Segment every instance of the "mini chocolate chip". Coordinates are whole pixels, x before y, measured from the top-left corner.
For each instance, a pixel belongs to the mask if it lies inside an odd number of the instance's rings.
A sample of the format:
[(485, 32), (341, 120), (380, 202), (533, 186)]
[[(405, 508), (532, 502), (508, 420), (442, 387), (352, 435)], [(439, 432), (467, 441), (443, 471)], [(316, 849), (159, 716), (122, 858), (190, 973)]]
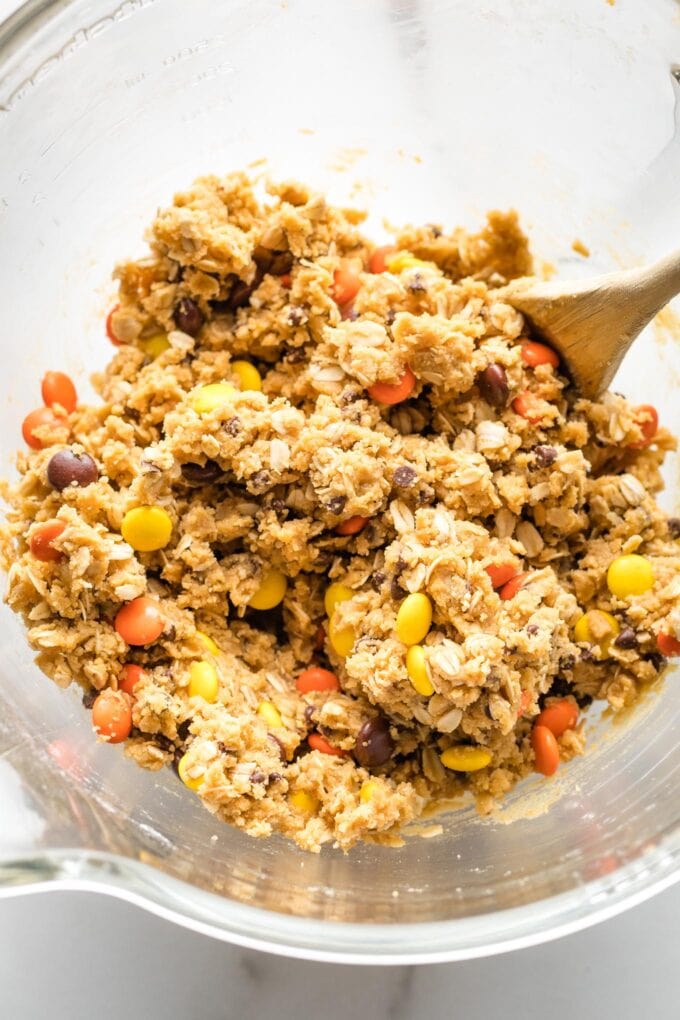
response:
[(477, 384), (483, 398), (491, 407), (500, 408), (506, 405), (509, 394), (506, 372), (502, 366), (496, 363), (492, 363), (477, 376)]
[(238, 435), (241, 430), (241, 424), (240, 419), (236, 416), (226, 419), (226, 421), (222, 427), (224, 432), (231, 437)]
[(276, 745), (281, 762), (286, 762), (286, 751), (284, 746), (280, 740), (272, 733), (268, 733), (267, 738), (270, 742)]
[(394, 751), (394, 742), (390, 733), (390, 727), (388, 721), (381, 715), (365, 722), (359, 730), (354, 751), (355, 756), (360, 764), (367, 768), (379, 766), (387, 762), (391, 757)]
[(636, 649), (639, 645), (637, 636), (634, 630), (630, 627), (625, 627), (614, 640), (614, 645), (623, 649)]
[(307, 357), (305, 349), (302, 346), (288, 349), (284, 356), (284, 361), (288, 364), (298, 364), (304, 361)]
[(326, 503), (326, 509), (331, 513), (336, 514), (340, 514), (343, 510), (346, 504), (346, 497), (342, 495), (333, 497)]
[(549, 693), (551, 697), (563, 697), (569, 695), (572, 691), (571, 686), (567, 680), (564, 677), (556, 676), (553, 681)]
[(560, 659), (559, 664), (560, 668), (566, 670), (572, 670), (576, 663), (576, 658), (571, 654), (569, 654)]
[(186, 297), (181, 299), (174, 311), (173, 316), (175, 322), (179, 330), (195, 338), (204, 324), (205, 319), (204, 315), (197, 303), (190, 298)]
[(376, 591), (379, 591), (388, 576), (381, 570), (375, 570), (371, 576), (370, 580), (373, 587)]
[(255, 494), (259, 494), (265, 491), (270, 483), (270, 475), (268, 471), (261, 469), (253, 474), (247, 481), (246, 485), (249, 490)]
[(580, 657), (581, 661), (586, 662), (590, 662), (594, 661), (594, 654), (590, 648), (583, 648), (580, 652)]
[(273, 499), (269, 505), (274, 512), (278, 514), (285, 512), (287, 508), (284, 501), (280, 499)]
[(252, 257), (258, 267), (267, 272), (271, 265), (274, 254), (272, 250), (266, 248), (263, 246), (259, 245), (253, 250)]
[(95, 482), (99, 476), (97, 464), (87, 453), (77, 454), (70, 450), (63, 450), (54, 454), (47, 465), (47, 478), (51, 486), (60, 491), (72, 485), (83, 487)]
[(396, 575), (392, 577), (390, 584), (390, 593), (393, 600), (398, 601), (404, 598), (408, 592), (400, 585), (398, 577)]
[(289, 273), (293, 266), (294, 261), (292, 253), (289, 251), (272, 252), (272, 257), (268, 271), (273, 275), (278, 276), (284, 275)]
[(349, 304), (351, 305), (345, 305), (342, 310), (341, 318), (346, 321), (355, 321), (358, 319), (359, 315), (354, 306), (355, 305)]
[(230, 749), (224, 742), (220, 741), (217, 744), (218, 749), (222, 755), (226, 755), (226, 754), (230, 753)]
[(666, 661), (663, 655), (657, 652), (652, 652), (644, 656), (644, 659), (649, 662), (657, 673), (662, 669)]
[(395, 485), (402, 487), (409, 487), (417, 480), (417, 472), (409, 465), (401, 465), (394, 472), (393, 478)]
[(541, 467), (546, 467), (553, 464), (557, 457), (557, 450), (553, 447), (546, 445), (539, 445), (534, 448), (533, 451), (537, 464)]
[(95, 691), (84, 691), (82, 697), (82, 703), (84, 707), (88, 710), (92, 708), (99, 692)]
[(188, 462), (181, 465), (181, 472), (184, 479), (188, 482), (193, 485), (209, 484), (225, 473), (218, 463), (212, 460), (208, 460), (204, 465)]
[(250, 774), (250, 780), (252, 784), (261, 784), (265, 782), (265, 775), (261, 771), (255, 770)]
[(530, 635), (536, 635), (539, 631), (539, 627), (535, 624), (529, 624), (526, 628), (526, 632)]
[(277, 782), (282, 780), (283, 776), (277, 772), (273, 772), (269, 774), (267, 780), (268, 784)]
[(304, 310), (298, 306), (291, 306), (288, 311), (288, 323), (292, 326), (297, 327), (303, 324), (306, 320), (307, 316)]
[(306, 705), (304, 712), (304, 718), (307, 723), (310, 724), (316, 711), (316, 707), (313, 705)]
[(183, 743), (188, 738), (190, 730), (191, 723), (191, 719), (186, 719), (178, 725), (177, 730), (178, 737)]
[(422, 506), (433, 502), (435, 495), (434, 489), (429, 485), (418, 491), (417, 498), (418, 505)]
[(342, 392), (340, 399), (341, 405), (347, 406), (352, 404), (361, 399), (363, 395), (362, 391), (347, 389)]
[(676, 517), (670, 517), (667, 521), (668, 532), (672, 538), (680, 538), (680, 518)]
[(393, 309), (388, 309), (388, 310), (385, 316), (385, 322), (387, 326), (391, 326), (394, 322), (396, 317), (396, 311)]

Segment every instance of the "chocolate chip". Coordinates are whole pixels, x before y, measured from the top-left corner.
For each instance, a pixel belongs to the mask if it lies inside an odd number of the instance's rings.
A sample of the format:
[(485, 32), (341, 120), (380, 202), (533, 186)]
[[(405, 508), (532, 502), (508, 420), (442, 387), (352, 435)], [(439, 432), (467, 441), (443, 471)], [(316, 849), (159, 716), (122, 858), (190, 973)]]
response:
[(417, 478), (417, 473), (410, 465), (402, 465), (395, 469), (393, 477), (394, 482), (397, 486), (406, 487), (413, 485)]
[(204, 315), (197, 303), (190, 298), (186, 297), (181, 299), (174, 311), (173, 316), (175, 323), (179, 330), (195, 338), (204, 324), (205, 319)]
[(477, 378), (477, 384), (484, 400), (493, 407), (500, 408), (506, 405), (509, 394), (506, 372), (502, 366), (496, 363), (491, 363)]
[(539, 445), (534, 448), (533, 451), (537, 464), (541, 467), (546, 467), (553, 464), (557, 457), (557, 450), (553, 447), (546, 445)]
[(274, 783), (282, 780), (283, 776), (277, 772), (273, 772), (269, 774), (267, 780), (268, 784)]
[(575, 656), (569, 654), (560, 659), (559, 664), (560, 668), (564, 670), (571, 670), (575, 667), (576, 661)]
[(284, 746), (282, 742), (272, 733), (268, 733), (267, 738), (270, 742), (276, 746), (281, 762), (286, 762), (286, 751)]
[(390, 585), (390, 593), (393, 600), (399, 601), (405, 597), (407, 593), (405, 589), (400, 585), (398, 576), (394, 575), (391, 580)]
[(268, 271), (273, 275), (280, 276), (289, 273), (293, 266), (294, 261), (292, 253), (289, 251), (272, 252), (272, 257)]
[(433, 488), (429, 485), (418, 491), (417, 498), (418, 505), (422, 506), (433, 502), (436, 494)]
[(624, 649), (634, 649), (638, 648), (639, 644), (637, 636), (634, 630), (630, 627), (625, 627), (614, 640), (614, 646)]
[(224, 432), (231, 437), (238, 435), (241, 430), (241, 424), (240, 419), (236, 416), (226, 419), (226, 421), (222, 427)]
[(663, 655), (657, 652), (652, 652), (644, 656), (645, 661), (649, 662), (657, 673), (662, 669), (666, 661)]
[(180, 723), (177, 728), (177, 734), (179, 739), (183, 742), (188, 738), (191, 724), (191, 720), (187, 719)]
[(667, 523), (668, 531), (671, 537), (675, 539), (680, 537), (680, 518), (676, 517), (668, 518)]
[(316, 711), (316, 707), (313, 705), (306, 705), (304, 712), (304, 718), (306, 723), (311, 724), (313, 720), (313, 717)]
[(252, 784), (261, 784), (265, 782), (265, 776), (260, 770), (254, 770), (250, 776), (250, 780)]
[(212, 460), (208, 460), (204, 465), (188, 462), (181, 465), (181, 472), (184, 479), (188, 482), (193, 485), (209, 484), (225, 473), (218, 463)]
[(572, 693), (572, 688), (568, 681), (564, 677), (558, 676), (554, 678), (549, 693), (551, 697), (564, 697)]
[(263, 469), (256, 472), (248, 479), (246, 484), (249, 491), (255, 494), (261, 494), (267, 489), (270, 484), (271, 479), (268, 471)]
[(60, 491), (70, 486), (84, 487), (96, 481), (99, 476), (97, 464), (88, 454), (76, 454), (69, 450), (62, 450), (53, 455), (48, 464), (47, 471), (47, 479), (51, 486)]
[(331, 513), (336, 514), (340, 514), (343, 510), (346, 504), (346, 497), (341, 495), (330, 498), (326, 505), (326, 509)]
[(283, 360), (288, 364), (298, 364), (304, 361), (307, 355), (305, 349), (302, 347), (289, 348), (285, 354)]
[(384, 571), (379, 570), (375, 570), (371, 576), (370, 580), (373, 587), (376, 591), (379, 591), (385, 581), (387, 576)]
[(91, 690), (83, 692), (82, 699), (82, 703), (85, 708), (89, 710), (93, 707), (95, 701), (98, 694), (96, 690)]
[(291, 306), (288, 311), (288, 321), (291, 326), (297, 327), (303, 324), (306, 320), (307, 316), (304, 310), (298, 306)]
[(352, 303), (344, 306), (341, 311), (341, 318), (345, 321), (355, 321), (359, 318), (359, 314)]
[(394, 751), (394, 742), (390, 733), (390, 727), (388, 722), (382, 715), (364, 722), (357, 736), (354, 754), (360, 764), (367, 768), (371, 768), (382, 765), (390, 759)]
[(533, 636), (539, 632), (539, 627), (535, 624), (529, 624), (526, 628), (526, 633)]

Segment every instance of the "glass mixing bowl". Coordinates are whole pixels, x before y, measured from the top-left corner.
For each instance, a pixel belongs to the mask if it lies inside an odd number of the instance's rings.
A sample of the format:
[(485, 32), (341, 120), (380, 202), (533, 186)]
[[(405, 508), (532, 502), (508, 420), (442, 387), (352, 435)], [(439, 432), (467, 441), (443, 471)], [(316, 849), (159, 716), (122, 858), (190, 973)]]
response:
[[(0, 273), (3, 369), (0, 444), (2, 474), (10, 472), (24, 413), (37, 402), (39, 379), (46, 368), (64, 368), (80, 384), (111, 355), (103, 320), (114, 293), (109, 271), (118, 258), (141, 254), (141, 234), (157, 207), (199, 173), (227, 171), (266, 158), (273, 175), (302, 177), (339, 199), (372, 206), (369, 230), (380, 240), (383, 219), (477, 224), (488, 206), (517, 206), (539, 256), (569, 275), (592, 273), (659, 255), (680, 240), (678, 89), (672, 66), (680, 57), (680, 20), (675, 0), (609, 4), (604, 0), (342, 0), (227, 0), (31, 0), (0, 28)], [(279, 838), (259, 842), (215, 821), (169, 771), (145, 773), (112, 748), (96, 745), (76, 691), (60, 692), (34, 666), (19, 621), (3, 606), (0, 616), (0, 890), (8, 894), (48, 888), (87, 888), (127, 898), (173, 920), (230, 941), (298, 956), (369, 963), (420, 962), (470, 957), (545, 940), (615, 913), (674, 882), (680, 872), (679, 678), (670, 674), (632, 716), (603, 727), (592, 718), (589, 755), (564, 767), (555, 781), (527, 780), (497, 819), (481, 819), (469, 808), (447, 815), (442, 836), (409, 839), (399, 851), (363, 846), (348, 853), (305, 854)], [(641, 402), (654, 401), (664, 422), (678, 428), (677, 347), (659, 328), (636, 343), (615, 385)], [(670, 463), (665, 505), (670, 511), (677, 491), (677, 463)], [(589, 260), (571, 250), (576, 237), (590, 248)]]

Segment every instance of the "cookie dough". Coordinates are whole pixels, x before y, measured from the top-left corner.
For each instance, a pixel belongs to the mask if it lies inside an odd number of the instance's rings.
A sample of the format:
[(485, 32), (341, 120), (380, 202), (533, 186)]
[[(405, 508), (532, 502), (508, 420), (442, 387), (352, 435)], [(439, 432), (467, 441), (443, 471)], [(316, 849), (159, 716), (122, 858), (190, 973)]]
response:
[(515, 213), (492, 212), (478, 234), (430, 225), (398, 231), (391, 247), (377, 249), (359, 232), (363, 214), (338, 207), (299, 183), (261, 185), (239, 173), (199, 179), (158, 214), (148, 233), (149, 256), (118, 266), (119, 300), (106, 323), (116, 354), (95, 381), (100, 403), (66, 408), (58, 399), (66, 384), (23, 424), (30, 451), (18, 454), (19, 482), (3, 486), (8, 508), (2, 543), (10, 607), (23, 615), (39, 666), (59, 687), (79, 683), (100, 739), (124, 743), (124, 753), (147, 769), (169, 766), (213, 814), (257, 837), (279, 832), (314, 852), (327, 842), (347, 850), (360, 839), (397, 844), (404, 825), (469, 793), (489, 813), (518, 780), (537, 769), (547, 774), (584, 750), (583, 709), (599, 698), (617, 710), (632, 704), (680, 646), (678, 520), (668, 520), (655, 502), (662, 460), (675, 443), (650, 410), (609, 392), (596, 402), (583, 399), (569, 383), (554, 352), (529, 337), (523, 317), (498, 296), (504, 282), (533, 272), (531, 254)]

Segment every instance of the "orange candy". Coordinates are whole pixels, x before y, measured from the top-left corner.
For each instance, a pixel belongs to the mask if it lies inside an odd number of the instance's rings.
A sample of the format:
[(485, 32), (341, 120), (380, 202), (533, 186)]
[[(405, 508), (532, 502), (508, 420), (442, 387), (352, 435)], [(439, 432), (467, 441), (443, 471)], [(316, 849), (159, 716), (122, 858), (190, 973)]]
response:
[(559, 737), (568, 729), (574, 728), (578, 722), (579, 712), (578, 706), (572, 701), (566, 698), (552, 703), (541, 711), (536, 720), (536, 725), (548, 728), (555, 737)]
[(369, 519), (361, 516), (352, 516), (335, 527), (335, 533), (342, 536), (348, 536), (356, 534), (363, 530)]
[(120, 345), (122, 341), (117, 338), (113, 330), (112, 321), (113, 315), (119, 310), (120, 306), (117, 304), (109, 312), (106, 319), (106, 332), (109, 339), (116, 346)]
[(356, 295), (360, 286), (360, 280), (356, 272), (343, 265), (334, 271), (334, 282), (332, 290), (333, 298), (339, 306), (343, 306), (349, 303)]
[(542, 413), (539, 408), (536, 397), (529, 391), (523, 391), (513, 400), (511, 406), (514, 412), (533, 424), (540, 422), (542, 417)]
[(517, 574), (502, 586), (499, 592), (500, 599), (507, 600), (512, 599), (517, 593), (523, 585), (527, 577), (527, 572)]
[(157, 640), (164, 628), (164, 619), (158, 604), (148, 597), (142, 596), (124, 605), (118, 612), (115, 619), (115, 628), (120, 637), (130, 645), (148, 645)]
[(377, 402), (389, 405), (393, 405), (401, 402), (407, 399), (415, 387), (416, 379), (410, 367), (407, 366), (400, 380), (397, 384), (390, 384), (382, 382), (377, 382), (370, 386), (367, 391), (370, 397)]
[(50, 371), (45, 374), (42, 381), (41, 388), (43, 400), (46, 406), (50, 407), (54, 404), (58, 404), (68, 413), (74, 412), (77, 405), (77, 395), (75, 385), (69, 376), (64, 373), (56, 371)]
[(51, 445), (49, 440), (41, 441), (35, 434), (35, 430), (42, 426), (51, 425), (55, 425), (64, 419), (57, 415), (51, 407), (40, 407), (30, 412), (25, 418), (22, 424), (22, 434), (25, 441), (32, 449), (39, 450)]
[(559, 748), (556, 737), (548, 727), (537, 725), (532, 729), (531, 742), (535, 757), (535, 770), (546, 776), (552, 776), (556, 771), (560, 762)]
[(92, 723), (98, 735), (109, 743), (118, 743), (126, 740), (132, 730), (132, 715), (129, 697), (121, 691), (105, 690), (98, 695), (92, 707)]
[(502, 588), (506, 583), (516, 576), (517, 572), (516, 568), (510, 564), (493, 564), (485, 567), (485, 569), (490, 578), (493, 588), (496, 589)]
[(395, 247), (391, 245), (387, 245), (374, 249), (369, 258), (368, 265), (370, 272), (374, 274), (379, 274), (386, 271), (386, 257), (396, 251)]
[(657, 649), (666, 657), (673, 657), (680, 656), (680, 642), (674, 637), (666, 633), (660, 633), (657, 637)]
[(118, 680), (118, 689), (133, 697), (135, 688), (139, 681), (146, 675), (144, 670), (139, 665), (128, 663), (122, 667)]
[(556, 352), (551, 348), (543, 344), (531, 341), (528, 341), (522, 344), (521, 351), (522, 358), (527, 365), (531, 367), (535, 367), (545, 364), (549, 364), (556, 368), (559, 366), (560, 360)]
[(63, 553), (53, 547), (52, 542), (62, 534), (66, 527), (65, 523), (59, 520), (51, 520), (39, 524), (34, 527), (29, 538), (29, 548), (32, 555), (37, 559), (43, 562), (55, 562), (63, 557)]
[(335, 747), (328, 742), (323, 736), (317, 733), (311, 733), (308, 737), (308, 742), (312, 750), (316, 750), (326, 754), (337, 756), (346, 756), (349, 752)]
[(299, 675), (296, 682), (296, 687), (299, 692), (304, 693), (324, 691), (340, 690), (340, 684), (337, 676), (331, 671), (318, 667), (310, 667)]
[(658, 413), (653, 405), (639, 405), (636, 409), (635, 420), (642, 432), (643, 438), (639, 441), (628, 444), (630, 448), (641, 449), (649, 445), (652, 441), (658, 430), (659, 419)]

